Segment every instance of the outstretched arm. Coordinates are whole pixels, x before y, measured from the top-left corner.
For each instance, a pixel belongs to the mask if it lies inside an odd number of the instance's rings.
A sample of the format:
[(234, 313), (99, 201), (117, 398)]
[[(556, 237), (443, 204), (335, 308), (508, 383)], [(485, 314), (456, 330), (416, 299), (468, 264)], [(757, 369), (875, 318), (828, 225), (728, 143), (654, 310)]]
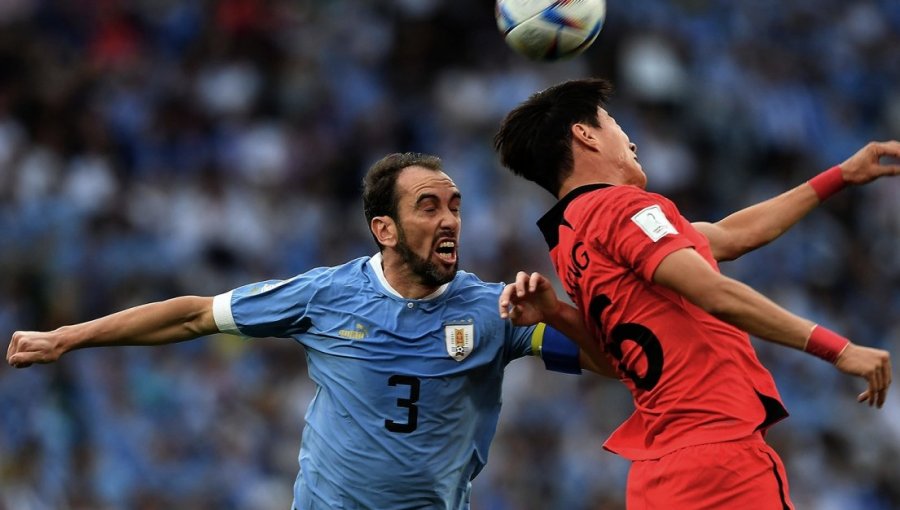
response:
[(590, 334), (584, 324), (578, 309), (559, 300), (549, 280), (536, 271), (530, 274), (520, 271), (517, 275), (515, 283), (508, 284), (502, 292), (499, 301), (499, 311), (502, 318), (510, 318), (516, 326), (530, 325), (543, 322), (553, 327), (578, 344), (580, 349), (579, 360), (582, 368), (609, 377), (616, 377), (615, 371), (600, 350), (599, 343)]
[(785, 310), (748, 286), (718, 273), (693, 249), (685, 248), (674, 252), (664, 258), (655, 271), (653, 281), (673, 290), (712, 315), (749, 333), (760, 338), (814, 354), (834, 363), (840, 371), (866, 379), (869, 387), (858, 399), (879, 407), (883, 405), (891, 380), (890, 356), (887, 351), (860, 346)]
[(900, 158), (900, 141), (871, 142), (838, 166), (825, 171), (809, 181), (773, 198), (738, 211), (715, 223), (698, 222), (693, 225), (708, 238), (715, 260), (733, 260), (748, 252), (765, 245), (780, 236), (829, 196), (848, 184), (865, 184), (880, 177), (900, 174), (900, 164), (881, 164), (881, 157)]
[(154, 345), (178, 342), (218, 332), (213, 316), (211, 297), (184, 296), (164, 301), (141, 305), (84, 323), (61, 327), (50, 332), (16, 331), (13, 335), (7, 351), (7, 361), (12, 367), (23, 368), (35, 363), (51, 363), (67, 352), (78, 348), (121, 345)]

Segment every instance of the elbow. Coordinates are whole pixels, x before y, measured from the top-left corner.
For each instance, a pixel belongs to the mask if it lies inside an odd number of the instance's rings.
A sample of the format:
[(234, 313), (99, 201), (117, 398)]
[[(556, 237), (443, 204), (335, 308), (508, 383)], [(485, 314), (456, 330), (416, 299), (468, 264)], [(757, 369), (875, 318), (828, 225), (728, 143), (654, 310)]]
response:
[(715, 257), (717, 261), (730, 261), (735, 260), (747, 253), (768, 244), (769, 240), (762, 238), (753, 238), (748, 236), (738, 241), (732, 241), (723, 246), (718, 247)]
[(704, 289), (692, 300), (689, 296), (689, 300), (711, 315), (722, 320), (726, 320), (736, 314), (740, 308), (740, 300), (733, 281), (726, 278), (717, 278), (717, 280)]
[(724, 262), (731, 261), (735, 260), (747, 252), (734, 249), (730, 247), (719, 248), (714, 254), (715, 261)]
[(184, 335), (188, 338), (195, 338), (212, 334), (218, 331), (213, 315), (212, 308), (212, 298), (185, 296), (177, 299), (183, 303), (183, 314), (181, 318), (181, 327)]
[(201, 323), (194, 321), (187, 321), (183, 324), (183, 328), (185, 332), (185, 336), (190, 339), (196, 338), (210, 334), (211, 333), (202, 327)]
[(728, 258), (720, 260), (734, 260), (747, 253), (765, 246), (783, 234), (786, 230), (782, 229), (773, 228), (771, 229), (761, 229), (753, 231), (749, 231), (731, 242), (728, 248)]
[(193, 339), (194, 338), (209, 335), (218, 332), (218, 328), (215, 323), (211, 313), (199, 313), (192, 317), (184, 323), (184, 327)]

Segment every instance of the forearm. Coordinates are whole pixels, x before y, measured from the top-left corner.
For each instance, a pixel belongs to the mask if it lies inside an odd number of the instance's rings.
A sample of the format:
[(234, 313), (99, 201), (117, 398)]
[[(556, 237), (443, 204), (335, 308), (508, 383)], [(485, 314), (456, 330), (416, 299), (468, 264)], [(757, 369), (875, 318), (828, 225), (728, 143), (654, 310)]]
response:
[(871, 142), (839, 165), (825, 170), (799, 186), (774, 198), (739, 211), (716, 223), (698, 223), (694, 225), (709, 239), (712, 251), (717, 260), (731, 260), (762, 246), (776, 239), (819, 204), (848, 185), (858, 185), (865, 184), (881, 177), (900, 174), (900, 164), (881, 164), (881, 157), (900, 158), (900, 141)]
[(594, 339), (584, 324), (582, 319), (581, 312), (576, 308), (566, 303), (559, 301), (553, 313), (546, 313), (543, 318), (544, 322), (556, 329), (575, 342), (583, 349), (587, 346), (595, 344)]
[(653, 282), (669, 289), (718, 318), (760, 338), (805, 351), (834, 364), (841, 371), (866, 378), (870, 388), (858, 398), (880, 408), (884, 401), (887, 387), (891, 383), (890, 355), (886, 351), (858, 346), (837, 334), (790, 313), (749, 287), (714, 271), (711, 265), (692, 249), (684, 248), (672, 252), (661, 261), (653, 274)]
[(184, 296), (164, 301), (141, 305), (84, 323), (59, 328), (52, 333), (58, 335), (66, 351), (88, 347), (123, 345), (152, 345), (178, 342), (213, 333), (217, 330), (212, 314), (211, 298), (188, 296)]
[(724, 278), (726, 289), (714, 297), (716, 304), (704, 303), (704, 308), (717, 317), (757, 337), (801, 350), (833, 364), (842, 372), (864, 378), (868, 383), (868, 389), (858, 396), (857, 400), (880, 408), (884, 404), (887, 390), (891, 382), (891, 372), (890, 355), (887, 351), (860, 346), (827, 329), (789, 313), (745, 285)]
[(78, 348), (123, 345), (152, 345), (177, 342), (212, 333), (218, 330), (213, 317), (212, 298), (185, 296), (165, 301), (138, 306), (88, 322), (62, 327), (50, 332), (32, 331), (14, 331), (7, 352), (7, 361), (11, 366), (22, 368), (37, 363), (51, 363), (67, 352)]
[(690, 302), (714, 316), (755, 336), (799, 349), (803, 349), (814, 323), (792, 314), (748, 286), (718, 273), (693, 249), (680, 249), (665, 257), (656, 270), (653, 277), (654, 282), (674, 291)]
[(732, 214), (718, 223), (724, 228), (741, 233), (743, 248), (742, 254), (765, 245), (779, 237), (815, 208), (819, 204), (819, 200), (814, 190), (807, 182), (780, 195)]
[(694, 226), (707, 237), (716, 260), (732, 260), (765, 245), (779, 237), (815, 208), (820, 203), (817, 194), (807, 182), (780, 195), (736, 212), (713, 224), (696, 222)]
[(608, 362), (606, 358), (598, 354), (593, 355), (589, 354), (582, 349), (579, 353), (579, 363), (582, 369), (610, 378), (617, 378), (617, 375), (612, 365)]
[(584, 324), (581, 313), (577, 308), (560, 301), (554, 313), (545, 315), (545, 322), (579, 345), (579, 362), (582, 368), (608, 377), (616, 377), (615, 371), (601, 351), (600, 342), (588, 330)]
[(741, 329), (754, 336), (800, 350), (804, 350), (814, 323), (791, 313), (743, 283), (724, 277), (717, 284), (717, 289), (697, 298), (691, 299), (696, 304), (717, 318)]

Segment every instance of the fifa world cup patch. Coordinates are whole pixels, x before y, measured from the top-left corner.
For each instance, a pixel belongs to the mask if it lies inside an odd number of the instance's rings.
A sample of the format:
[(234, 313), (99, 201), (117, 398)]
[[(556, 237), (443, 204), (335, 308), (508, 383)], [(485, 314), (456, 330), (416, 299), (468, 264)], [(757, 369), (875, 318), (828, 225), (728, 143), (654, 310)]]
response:
[(457, 361), (462, 361), (471, 353), (474, 347), (474, 325), (471, 319), (463, 321), (453, 321), (444, 323), (446, 349), (449, 355)]
[(655, 243), (667, 234), (678, 234), (678, 232), (662, 211), (659, 205), (654, 205), (645, 208), (631, 217), (631, 220)]

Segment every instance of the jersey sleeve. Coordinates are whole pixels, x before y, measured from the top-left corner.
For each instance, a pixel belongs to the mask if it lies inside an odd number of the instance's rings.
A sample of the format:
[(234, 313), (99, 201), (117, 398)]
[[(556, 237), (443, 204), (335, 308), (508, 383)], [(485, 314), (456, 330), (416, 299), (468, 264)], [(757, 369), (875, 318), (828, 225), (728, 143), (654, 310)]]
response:
[(682, 218), (674, 204), (660, 195), (650, 193), (635, 187), (622, 187), (612, 200), (606, 197), (594, 207), (589, 204), (589, 225), (591, 237), (599, 244), (598, 248), (609, 254), (621, 264), (632, 269), (647, 281), (651, 281), (656, 268), (666, 256), (680, 249), (694, 247), (694, 243), (681, 231)]
[(533, 350), (532, 334), (536, 326), (524, 326), (518, 327), (512, 325), (511, 321), (506, 321), (506, 329), (508, 352), (510, 353), (509, 360), (517, 359), (529, 355), (538, 355)]
[(318, 287), (314, 273), (308, 273), (286, 280), (272, 280), (246, 285), (214, 297), (213, 306), (214, 319), (220, 332), (257, 338), (270, 337), (286, 338), (306, 331), (312, 322), (307, 318), (307, 308)]

